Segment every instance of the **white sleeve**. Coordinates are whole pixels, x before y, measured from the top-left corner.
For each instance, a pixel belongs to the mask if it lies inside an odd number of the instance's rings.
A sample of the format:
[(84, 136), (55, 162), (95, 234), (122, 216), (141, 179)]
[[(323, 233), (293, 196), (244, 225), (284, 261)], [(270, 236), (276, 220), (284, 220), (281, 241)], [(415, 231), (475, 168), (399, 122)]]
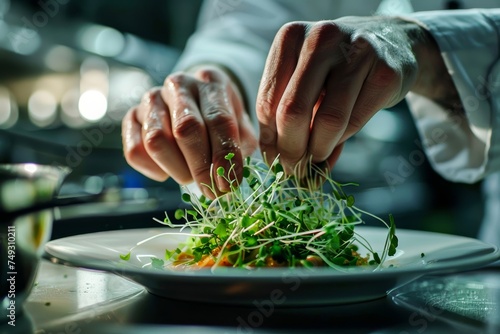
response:
[(374, 11), (378, 5), (378, 1), (373, 1), (368, 6), (364, 0), (337, 1), (325, 0), (308, 1), (304, 0), (207, 0), (202, 6), (197, 30), (190, 39), (175, 69), (181, 70), (197, 64), (210, 63), (221, 64), (230, 69), (240, 81), (247, 99), (250, 115), (255, 108), (255, 101), (259, 84), (267, 55), (275, 35), (282, 25), (291, 21), (316, 21), (324, 19), (333, 19), (347, 13), (366, 14)]
[(469, 183), (476, 182), (492, 172), (500, 170), (500, 63), (499, 59), (500, 47), (500, 9), (472, 9), (468, 10), (422, 12), (411, 14), (408, 17), (417, 21), (429, 30), (440, 48), (443, 58), (457, 90), (465, 111), (464, 115), (459, 116), (424, 97), (413, 93), (408, 94), (407, 100), (431, 164), (444, 177), (452, 181)]

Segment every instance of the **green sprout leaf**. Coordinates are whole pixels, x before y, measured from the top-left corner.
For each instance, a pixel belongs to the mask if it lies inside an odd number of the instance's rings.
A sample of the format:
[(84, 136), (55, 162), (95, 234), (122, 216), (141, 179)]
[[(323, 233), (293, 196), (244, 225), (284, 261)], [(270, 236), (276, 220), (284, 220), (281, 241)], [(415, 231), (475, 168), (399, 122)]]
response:
[(392, 214), (388, 216), (390, 221), (389, 234), (390, 243), (389, 246), (388, 255), (391, 256), (395, 255), (397, 247), (398, 247), (399, 243), (399, 241), (396, 235), (395, 236), (396, 230), (395, 223)]
[(170, 260), (178, 254), (180, 254), (182, 252), (180, 248), (176, 248), (175, 250), (171, 250), (171, 251), (167, 249), (165, 251), (165, 260)]
[(243, 171), (243, 177), (245, 178), (249, 178), (251, 176), (251, 172), (249, 167), (248, 166), (244, 166)]
[(177, 209), (174, 214), (175, 219), (179, 220), (183, 218), (184, 216), (184, 210), (180, 209)]
[(258, 240), (257, 237), (253, 236), (250, 236), (246, 238), (246, 240), (245, 244), (247, 247), (251, 247), (256, 245), (258, 244)]
[(277, 163), (274, 167), (274, 172), (277, 176), (278, 173), (284, 173), (284, 169), (282, 165), (279, 163)]
[(152, 262), (151, 263), (152, 268), (162, 270), (164, 269), (164, 263), (165, 265), (164, 260), (153, 257), (151, 259)]
[(218, 236), (220, 238), (224, 238), (228, 235), (227, 232), (227, 226), (224, 222), (220, 222), (217, 226), (214, 231), (214, 234)]
[(122, 255), (124, 254), (120, 254), (120, 257), (121, 259), (126, 261), (130, 260), (131, 253), (129, 251), (129, 253)]
[(220, 166), (217, 169), (217, 175), (220, 176), (224, 176), (225, 171), (224, 167)]
[(330, 239), (328, 243), (329, 247), (333, 250), (338, 250), (341, 246), (340, 240), (339, 236), (335, 233), (331, 234), (330, 235)]
[(182, 196), (182, 200), (187, 203), (190, 203), (191, 201), (191, 195), (188, 193), (183, 193)]
[(355, 203), (355, 199), (354, 196), (350, 195), (348, 197), (347, 195), (346, 203), (348, 207), (352, 207)]

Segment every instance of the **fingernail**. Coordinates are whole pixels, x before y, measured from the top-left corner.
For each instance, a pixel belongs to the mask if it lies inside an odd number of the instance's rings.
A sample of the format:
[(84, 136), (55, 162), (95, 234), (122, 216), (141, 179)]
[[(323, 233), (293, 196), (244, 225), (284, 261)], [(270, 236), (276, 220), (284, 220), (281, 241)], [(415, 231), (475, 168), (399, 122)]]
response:
[(224, 192), (229, 192), (230, 190), (230, 188), (228, 182), (221, 176), (217, 176), (217, 187), (219, 191)]
[(199, 188), (200, 186), (201, 191), (206, 198), (213, 199), (216, 197), (216, 193), (215, 195), (208, 187), (204, 185), (200, 185)]

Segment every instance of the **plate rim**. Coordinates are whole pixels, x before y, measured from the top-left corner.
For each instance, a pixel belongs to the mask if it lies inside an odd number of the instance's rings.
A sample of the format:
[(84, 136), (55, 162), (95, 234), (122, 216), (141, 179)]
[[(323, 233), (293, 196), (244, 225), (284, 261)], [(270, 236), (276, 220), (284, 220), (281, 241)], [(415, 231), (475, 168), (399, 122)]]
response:
[[(124, 233), (134, 233), (159, 230), (164, 230), (166, 227), (148, 227), (94, 232), (75, 235), (49, 241), (45, 246), (44, 258), (54, 263), (83, 269), (94, 270), (113, 273), (124, 277), (133, 279), (137, 276), (166, 277), (170, 279), (185, 279), (190, 278), (199, 279), (216, 278), (223, 281), (237, 278), (254, 281), (280, 279), (284, 273), (294, 272), (311, 274), (307, 279), (313, 281), (334, 280), (332, 281), (351, 279), (364, 281), (370, 278), (384, 279), (389, 277), (393, 278), (399, 276), (410, 275), (416, 278), (428, 274), (440, 274), (465, 271), (482, 267), (492, 263), (500, 259), (500, 250), (498, 246), (486, 243), (478, 239), (464, 236), (438, 232), (399, 228), (396, 233), (430, 235), (448, 238), (458, 238), (474, 242), (483, 246), (485, 251), (489, 250), (486, 254), (466, 259), (466, 261), (451, 260), (446, 263), (441, 263), (437, 266), (431, 265), (421, 266), (384, 268), (383, 270), (367, 271), (351, 271), (345, 272), (326, 267), (313, 268), (313, 270), (297, 268), (260, 268), (257, 272), (239, 268), (223, 268), (213, 272), (209, 269), (201, 269), (189, 271), (150, 270), (132, 266), (123, 266), (111, 265), (107, 259), (88, 261), (76, 259), (68, 260), (50, 252), (50, 248), (58, 242), (119, 232)], [(381, 231), (386, 229), (382, 227), (366, 226), (358, 226), (357, 230), (368, 230)], [(116, 264), (120, 263), (118, 258)], [(458, 261), (460, 266), (456, 267)]]

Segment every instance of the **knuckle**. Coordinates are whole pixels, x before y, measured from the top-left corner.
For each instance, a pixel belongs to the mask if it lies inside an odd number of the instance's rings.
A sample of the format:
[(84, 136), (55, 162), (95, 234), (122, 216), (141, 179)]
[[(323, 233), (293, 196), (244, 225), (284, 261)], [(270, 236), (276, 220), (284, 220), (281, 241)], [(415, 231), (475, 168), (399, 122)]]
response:
[(293, 123), (301, 120), (306, 113), (310, 107), (307, 102), (302, 99), (293, 98), (285, 98), (281, 103), (281, 118), (284, 123)]
[(194, 135), (199, 135), (203, 130), (203, 124), (198, 118), (193, 115), (189, 114), (182, 117), (177, 118), (177, 119), (172, 125), (172, 134), (176, 140), (185, 140), (190, 137)]
[(367, 120), (363, 114), (361, 113), (352, 113), (349, 120), (349, 126), (355, 130), (356, 132), (362, 128), (366, 122)]
[(171, 74), (165, 78), (164, 85), (165, 86), (170, 88), (177, 89), (183, 86), (188, 82), (188, 78), (186, 74), (181, 72), (178, 72)]
[(319, 48), (327, 46), (331, 44), (330, 41), (337, 39), (342, 33), (341, 29), (337, 23), (330, 21), (320, 21), (309, 27), (307, 34), (306, 45), (312, 48)]
[(219, 104), (212, 104), (208, 105), (204, 108), (203, 113), (207, 121), (217, 123), (225, 123), (231, 120), (232, 120), (233, 117), (229, 109), (225, 106), (223, 106)]
[(210, 67), (206, 67), (204, 68), (198, 69), (195, 74), (196, 77), (203, 81), (207, 82), (220, 81), (221, 79), (220, 71), (218, 69)]
[(362, 50), (370, 47), (371, 45), (371, 39), (369, 34), (365, 32), (362, 32), (358, 34), (353, 36), (351, 40), (351, 43), (353, 47), (359, 50)]
[(283, 56), (299, 51), (306, 34), (309, 24), (304, 22), (290, 22), (283, 25), (279, 30), (273, 42), (271, 54), (277, 54)]
[(370, 37), (369, 33), (361, 32), (353, 36), (352, 35), (350, 40), (341, 42), (339, 46), (344, 56), (348, 60), (347, 63), (352, 67), (356, 67), (360, 61), (365, 61), (368, 59), (372, 59), (375, 55), (375, 50)]
[(200, 105), (203, 110), (204, 111), (208, 109), (212, 110), (215, 109), (221, 109), (221, 111), (228, 111), (229, 98), (227, 86), (220, 82), (215, 81), (213, 82), (201, 82), (198, 86), (198, 90), (200, 97)]
[(282, 41), (283, 43), (290, 39), (294, 40), (298, 38), (303, 38), (307, 29), (308, 24), (304, 22), (294, 21), (293, 22), (289, 22), (283, 25), (279, 30), (277, 34), (278, 40)]
[(148, 152), (155, 153), (161, 152), (164, 150), (165, 146), (165, 142), (166, 138), (164, 133), (162, 129), (160, 128), (152, 128), (145, 134), (144, 141), (144, 146)]
[(148, 105), (152, 103), (160, 94), (160, 87), (153, 87), (143, 94), (143, 96), (141, 102), (144, 104)]
[(314, 122), (332, 131), (339, 131), (344, 129), (348, 120), (345, 113), (335, 108), (329, 108), (323, 112), (316, 114)]

